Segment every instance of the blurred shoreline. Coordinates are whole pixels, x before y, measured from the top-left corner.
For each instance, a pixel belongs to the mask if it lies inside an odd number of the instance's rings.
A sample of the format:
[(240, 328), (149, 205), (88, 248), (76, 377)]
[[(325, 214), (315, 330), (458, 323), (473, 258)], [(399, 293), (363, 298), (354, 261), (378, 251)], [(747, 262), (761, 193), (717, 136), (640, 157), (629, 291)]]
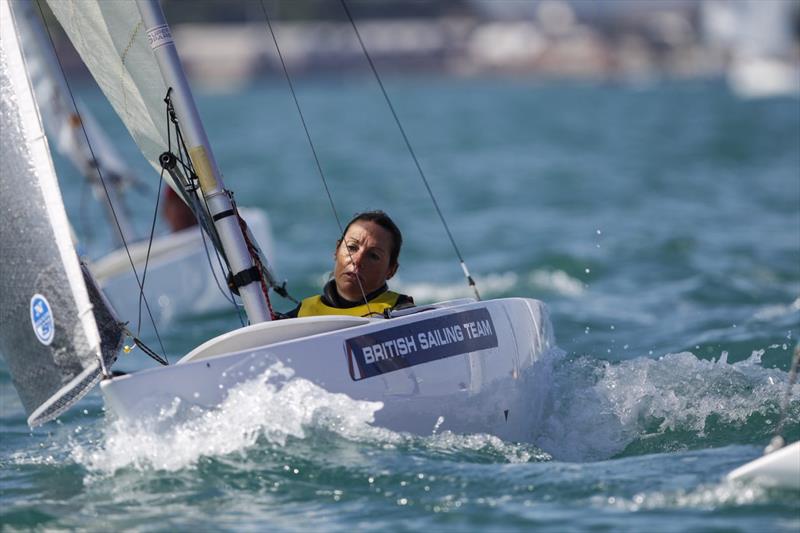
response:
[[(461, 0), (453, 4), (461, 9), (443, 9), (447, 4), (392, 4), (388, 13), (363, 13), (355, 18), (359, 34), (380, 73), (428, 72), (463, 77), (494, 75), (531, 77), (546, 80), (581, 80), (632, 83), (648, 83), (678, 79), (726, 79), (732, 90), (744, 98), (800, 94), (800, 0), (674, 0), (585, 2), (560, 0), (495, 1), (489, 0)], [(218, 89), (236, 88), (258, 79), (285, 76), (265, 14), (255, 2), (201, 3), (194, 14), (179, 0), (163, 2), (176, 15), (172, 30), (187, 73), (197, 84)], [(309, 2), (318, 9), (301, 17), (289, 16), (288, 9), (307, 4), (283, 3), (271, 25), (286, 66), (292, 77), (366, 72), (370, 67), (352, 25), (339, 13), (325, 12), (339, 6), (337, 2)], [(71, 71), (81, 72), (80, 61), (65, 42), (60, 51)], [(363, 12), (380, 4), (357, 4)]]
[[(373, 60), (382, 71), (429, 70), (460, 76), (480, 75), (485, 73), (532, 74), (549, 78), (628, 79), (647, 79), (665, 77), (718, 77), (726, 69), (723, 51), (702, 45), (677, 18), (674, 27), (659, 37), (632, 31), (609, 37), (595, 28), (576, 24), (556, 33), (544, 31), (533, 21), (482, 21), (455, 17), (441, 19), (369, 20), (358, 22), (358, 30)], [(173, 33), (189, 75), (205, 84), (245, 82), (250, 79), (282, 73), (282, 66), (266, 24), (183, 24), (175, 27)], [(364, 70), (369, 66), (350, 23), (320, 21), (274, 24), (274, 29), (286, 66), (293, 75)]]

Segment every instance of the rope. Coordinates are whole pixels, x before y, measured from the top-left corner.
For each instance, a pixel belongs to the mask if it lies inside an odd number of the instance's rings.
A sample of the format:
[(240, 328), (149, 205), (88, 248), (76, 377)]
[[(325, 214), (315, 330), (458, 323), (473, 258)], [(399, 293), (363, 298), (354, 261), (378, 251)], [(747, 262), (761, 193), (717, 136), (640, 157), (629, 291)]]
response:
[(259, 280), (270, 314), (271, 320), (276, 320), (277, 317), (273, 309), (269, 295), (269, 290), (263, 275), (264, 268), (254, 244), (251, 241), (248, 235), (247, 226), (243, 218), (239, 215), (238, 210), (234, 207), (236, 210), (236, 216), (249, 252), (253, 261), (259, 272)]
[[(125, 250), (135, 278), (140, 291), (140, 295), (143, 301), (162, 352), (166, 353), (164, 346), (154, 319), (148, 302), (143, 292), (143, 283), (140, 279), (129, 249), (114, 207), (110, 199), (110, 194), (106, 183), (99, 165), (95, 165), (96, 169), (107, 200), (110, 206), (114, 222), (120, 235), (121, 241)], [(41, 7), (39, 0), (36, 3), (56, 59), (58, 63), (61, 74), (64, 79), (76, 116), (80, 118), (80, 114), (75, 99), (73, 92), (64, 71), (63, 65), (59, 56), (48, 24)], [(85, 128), (81, 118), (80, 123), (81, 129), (93, 160), (97, 159)]]
[[(263, 1), (261, 0), (260, 5), (266, 21), (269, 32), (273, 41), (282, 66), (283, 71), (286, 79), (305, 134), (314, 158), (317, 169), (329, 201), (330, 206), (339, 230), (340, 235), (344, 236), (344, 229), (337, 211), (319, 158), (303, 113), (292, 81), (268, 14)], [(365, 290), (359, 277), (356, 276), (360, 292), (369, 313), (370, 309)], [(352, 263), (354, 258), (345, 244), (345, 248)]]
[(469, 285), (473, 290), (478, 301), (480, 297), (475, 281), (471, 276), (442, 212), (405, 131), (390, 99), (371, 57), (368, 52), (345, 0), (340, 0), (343, 8), (352, 26), (358, 41), (367, 60), (398, 128), (420, 176), (429, 195), (459, 261), (462, 269)]
[[(167, 359), (162, 357), (148, 346), (136, 336), (131, 333), (127, 327), (123, 326), (122, 331), (133, 340), (134, 344), (138, 347), (147, 355), (159, 363), (165, 366), (170, 365)], [(133, 348), (126, 344), (123, 348), (124, 353), (130, 353)]]

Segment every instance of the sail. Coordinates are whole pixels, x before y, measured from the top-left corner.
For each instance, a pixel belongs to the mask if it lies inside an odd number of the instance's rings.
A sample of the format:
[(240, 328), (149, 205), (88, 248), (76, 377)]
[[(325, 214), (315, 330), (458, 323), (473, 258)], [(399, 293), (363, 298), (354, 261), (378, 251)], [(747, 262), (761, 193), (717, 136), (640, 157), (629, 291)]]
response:
[[(0, 347), (28, 417), (29, 425), (34, 426), (55, 418), (89, 391), (101, 376), (101, 368), (113, 362), (121, 337), (120, 328), (98, 294), (91, 297), (69, 234), (69, 227), (49, 150), (18, 38), (17, 28), (8, 0), (0, 0), (0, 128), (3, 134), (0, 156), (0, 249), (2, 253), (0, 264)], [(93, 304), (103, 317), (104, 331), (102, 340), (93, 311)]]
[[(11, 0), (19, 30), (23, 52), (45, 128), (59, 153), (72, 163), (92, 187), (94, 196), (105, 209), (114, 240), (120, 244), (134, 239), (135, 233), (121, 198), (124, 188), (136, 182), (132, 173), (90, 112), (77, 98), (73, 99), (52, 44), (42, 23), (35, 3), (28, 0)], [(115, 229), (118, 224), (122, 235)]]
[(166, 181), (191, 208), (217, 248), (225, 259), (213, 222), (207, 215), (205, 203), (176, 184), (169, 172), (163, 172), (159, 157), (169, 148), (177, 154), (177, 139), (169, 137), (168, 117), (165, 100), (167, 87), (146, 35), (144, 24), (135, 1), (72, 0), (48, 0), (49, 6), (97, 83), (128, 130), (144, 156)]
[[(49, 0), (48, 4), (101, 89), (125, 125), (147, 160), (160, 172), (159, 156), (168, 147), (167, 116), (164, 100), (167, 89), (147, 39), (137, 6), (133, 1), (61, 0)], [(165, 178), (171, 183), (171, 179), (165, 174)]]
[[(144, 156), (159, 170), (159, 156), (169, 148), (178, 153), (170, 141), (169, 115), (166, 108), (167, 85), (164, 80), (169, 79), (175, 92), (175, 115), (181, 121), (193, 170), (197, 174), (199, 188), (191, 192), (174, 183), (175, 177), (163, 174), (166, 181), (193, 210), (234, 277), (244, 280), (239, 288), (239, 294), (251, 321), (269, 320), (270, 314), (267, 300), (261, 286), (252, 276), (235, 277), (255, 267), (264, 281), (279, 289), (268, 266), (261, 267), (254, 265), (253, 252), (244, 234), (231, 196), (225, 193), (223, 181), (198, 114), (169, 30), (157, 1), (48, 0), (48, 4), (86, 65), (137, 143)], [(143, 12), (148, 18), (148, 26), (143, 19)]]

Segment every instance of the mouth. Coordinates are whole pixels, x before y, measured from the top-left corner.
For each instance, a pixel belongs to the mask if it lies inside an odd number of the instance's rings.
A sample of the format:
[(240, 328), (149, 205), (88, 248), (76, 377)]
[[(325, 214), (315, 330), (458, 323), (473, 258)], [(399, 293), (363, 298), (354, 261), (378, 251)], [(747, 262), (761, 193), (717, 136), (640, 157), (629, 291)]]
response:
[(360, 276), (356, 273), (352, 272), (344, 272), (343, 275), (346, 279), (354, 283), (357, 283), (359, 279), (360, 281)]

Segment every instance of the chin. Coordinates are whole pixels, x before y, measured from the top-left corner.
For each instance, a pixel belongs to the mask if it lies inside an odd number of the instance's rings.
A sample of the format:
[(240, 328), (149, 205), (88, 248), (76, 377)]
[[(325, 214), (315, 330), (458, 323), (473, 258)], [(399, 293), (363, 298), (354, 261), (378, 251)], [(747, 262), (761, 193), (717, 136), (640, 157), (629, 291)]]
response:
[(359, 286), (348, 283), (337, 283), (336, 286), (337, 291), (342, 298), (350, 299), (351, 294), (359, 294), (358, 299), (361, 299), (360, 293)]

